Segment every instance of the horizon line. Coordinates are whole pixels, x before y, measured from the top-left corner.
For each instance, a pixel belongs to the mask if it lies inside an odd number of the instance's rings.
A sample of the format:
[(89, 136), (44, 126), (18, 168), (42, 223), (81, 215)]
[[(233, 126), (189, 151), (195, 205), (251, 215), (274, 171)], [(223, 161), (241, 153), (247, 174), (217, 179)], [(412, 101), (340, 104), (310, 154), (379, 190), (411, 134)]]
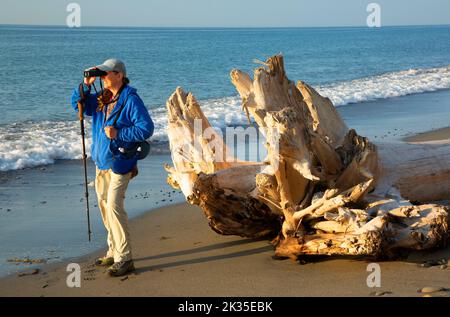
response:
[(65, 27), (70, 29), (93, 28), (143, 28), (166, 29), (272, 29), (315, 28), (363, 28), (378, 29), (386, 27), (419, 27), (442, 26), (450, 26), (450, 23), (446, 24), (403, 24), (383, 25), (379, 27), (369, 27), (366, 25), (353, 25), (331, 26), (115, 26), (93, 25), (82, 25), (79, 27), (69, 27), (65, 24), (13, 24), (5, 23), (7, 24), (0, 23), (0, 26), (17, 26), (40, 27)]

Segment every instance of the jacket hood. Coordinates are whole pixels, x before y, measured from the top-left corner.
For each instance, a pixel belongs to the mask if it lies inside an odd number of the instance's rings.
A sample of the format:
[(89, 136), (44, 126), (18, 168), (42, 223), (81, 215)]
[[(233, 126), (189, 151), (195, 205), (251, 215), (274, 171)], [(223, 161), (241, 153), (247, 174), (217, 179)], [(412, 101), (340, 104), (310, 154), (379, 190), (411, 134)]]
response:
[(127, 84), (122, 92), (120, 97), (119, 100), (120, 102), (120, 99), (126, 96), (133, 94), (137, 94), (137, 89), (128, 85)]

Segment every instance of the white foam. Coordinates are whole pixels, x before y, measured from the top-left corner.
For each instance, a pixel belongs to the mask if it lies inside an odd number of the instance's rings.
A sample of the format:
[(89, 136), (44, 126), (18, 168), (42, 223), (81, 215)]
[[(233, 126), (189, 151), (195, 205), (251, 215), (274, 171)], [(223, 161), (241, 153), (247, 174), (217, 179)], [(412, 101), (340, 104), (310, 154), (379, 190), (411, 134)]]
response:
[[(245, 114), (241, 109), (241, 98), (237, 96), (223, 98), (204, 100), (199, 100), (199, 105), (200, 103), (203, 112), (208, 119), (211, 125), (216, 128), (223, 128), (227, 126), (249, 124)], [(166, 106), (151, 110), (151, 116), (155, 126), (155, 131), (151, 140), (168, 141), (166, 130), (168, 124)]]
[[(38, 123), (16, 123), (0, 127), (0, 171), (7, 171), (53, 163), (56, 159), (81, 159), (81, 145), (78, 121), (62, 121), (54, 122), (47, 121)], [(450, 67), (427, 69), (413, 69), (405, 71), (396, 72), (349, 81), (315, 87), (321, 94), (330, 98), (336, 106), (342, 106), (352, 103), (361, 102), (383, 98), (389, 98), (450, 88)], [(213, 127), (222, 128), (227, 126), (244, 125), (248, 124), (245, 113), (241, 108), (241, 101), (239, 96), (221, 98), (199, 101), (203, 111)], [(167, 141), (167, 121), (166, 108), (162, 106), (151, 110), (151, 115), (155, 125), (155, 132), (150, 140)], [(88, 156), (90, 152), (91, 136), (91, 129), (90, 120), (86, 120), (86, 144)]]
[(450, 88), (450, 67), (440, 67), (442, 68), (420, 69), (412, 69), (405, 71), (395, 72), (369, 77), (327, 85), (324, 85), (315, 87), (319, 93), (330, 98), (335, 106), (341, 106), (353, 103), (403, 96), (418, 93), (428, 92)]
[[(17, 123), (0, 128), (0, 134), (2, 141), (0, 144), (0, 171), (12, 170), (36, 166), (53, 163), (55, 159), (81, 159), (82, 155), (81, 146), (80, 130), (78, 121), (66, 122), (52, 122), (47, 121), (39, 123)], [(86, 145), (88, 152), (91, 144), (91, 139), (88, 135), (86, 139)], [(90, 125), (87, 121), (86, 126), (86, 133), (90, 136)]]

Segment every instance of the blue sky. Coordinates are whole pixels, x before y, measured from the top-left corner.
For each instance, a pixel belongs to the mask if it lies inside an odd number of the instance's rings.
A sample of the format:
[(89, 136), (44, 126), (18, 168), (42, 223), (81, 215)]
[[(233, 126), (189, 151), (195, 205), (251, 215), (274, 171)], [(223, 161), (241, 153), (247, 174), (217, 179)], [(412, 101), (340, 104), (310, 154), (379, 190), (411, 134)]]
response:
[(74, 0), (70, 1), (62, 0), (0, 0), (0, 24), (64, 25), (67, 17), (66, 6), (73, 1), (81, 6), (81, 20), (82, 26), (133, 26), (188, 27), (307, 27), (330, 26), (365, 26), (368, 14), (366, 8), (368, 4), (374, 2), (381, 5), (381, 25), (417, 25), (450, 24), (450, 0), (270, 0), (125, 0)]

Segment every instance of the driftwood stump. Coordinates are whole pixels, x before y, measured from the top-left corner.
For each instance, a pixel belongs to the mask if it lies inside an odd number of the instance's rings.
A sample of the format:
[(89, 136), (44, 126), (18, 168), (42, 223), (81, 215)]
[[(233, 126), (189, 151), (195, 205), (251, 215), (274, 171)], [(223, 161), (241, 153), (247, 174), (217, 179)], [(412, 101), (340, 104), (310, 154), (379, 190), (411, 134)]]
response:
[[(238, 69), (231, 72), (231, 80), (242, 98), (242, 105), (249, 119), (253, 119), (266, 141), (267, 156), (263, 162), (237, 161), (220, 133), (212, 128), (193, 95), (177, 88), (167, 102), (168, 116), (168, 130), (173, 166), (167, 166), (169, 184), (181, 190), (189, 203), (199, 205), (206, 215), (213, 230), (221, 234), (248, 237), (275, 237), (276, 256), (295, 258), (300, 255), (318, 254), (361, 255), (385, 256), (394, 254), (400, 248), (420, 250), (444, 245), (448, 238), (449, 215), (446, 206), (433, 204), (413, 205), (410, 201), (429, 201), (434, 198), (450, 198), (450, 192), (442, 190), (439, 196), (432, 189), (414, 190), (415, 179), (431, 184), (429, 173), (431, 169), (423, 166), (435, 163), (438, 157), (431, 156), (429, 161), (421, 161), (419, 172), (414, 170), (415, 158), (408, 160), (408, 153), (396, 153), (406, 158), (398, 160), (389, 159), (389, 155), (398, 151), (387, 144), (380, 152), (377, 146), (347, 127), (329, 99), (323, 97), (309, 85), (300, 81), (295, 84), (286, 77), (282, 55), (277, 55), (270, 58), (255, 70), (253, 78)], [(450, 167), (443, 163), (438, 171), (440, 181), (450, 190)]]

